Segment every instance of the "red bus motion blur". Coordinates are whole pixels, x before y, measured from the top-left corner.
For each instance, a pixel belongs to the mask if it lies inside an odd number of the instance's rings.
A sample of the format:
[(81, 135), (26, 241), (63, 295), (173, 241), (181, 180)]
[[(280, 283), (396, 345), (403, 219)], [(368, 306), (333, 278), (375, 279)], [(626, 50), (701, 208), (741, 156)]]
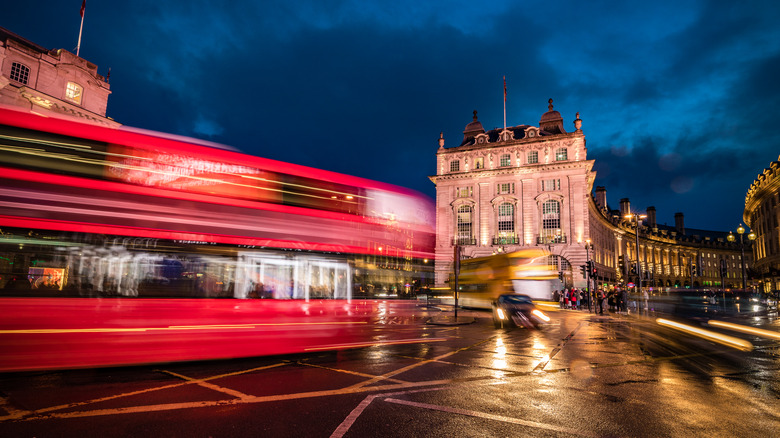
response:
[(431, 200), (407, 189), (360, 178), (246, 155), (217, 144), (129, 128), (110, 128), (0, 107), (0, 307), (0, 371), (100, 366), (252, 356), (360, 346), (372, 341), (368, 329), (378, 316), (409, 310), (409, 301), (390, 301), (385, 298), (413, 298), (416, 287), (427, 282), (433, 269), (433, 208)]

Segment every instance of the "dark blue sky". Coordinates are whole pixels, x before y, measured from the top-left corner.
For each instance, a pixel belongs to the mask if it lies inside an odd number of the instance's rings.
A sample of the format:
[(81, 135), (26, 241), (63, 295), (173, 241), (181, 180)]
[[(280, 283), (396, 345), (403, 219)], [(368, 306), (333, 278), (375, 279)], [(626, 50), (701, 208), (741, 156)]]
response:
[[(230, 145), (251, 154), (351, 174), (412, 188), (434, 197), (434, 186), (426, 176), (434, 174), (438, 135), (443, 130), (448, 148), (458, 144), (475, 108), (486, 129), (502, 126), (503, 75), (508, 83), (507, 123), (537, 125), (551, 97), (569, 132), (577, 111), (581, 114), (590, 159), (596, 159), (597, 185), (606, 186), (609, 205), (617, 209), (620, 198), (629, 197), (635, 210), (655, 205), (659, 223), (674, 224), (674, 212), (684, 212), (687, 228), (734, 230), (741, 221), (745, 194), (751, 183), (780, 153), (780, 1), (665, 1), (643, 2), (597, 1), (381, 1), (359, 0), (272, 1), (136, 0), (129, 2), (87, 0), (81, 56), (98, 65), (101, 75), (111, 69), (108, 115), (127, 125), (197, 137)], [(5, 4), (0, 25), (45, 47), (75, 50), (79, 27), (80, 0), (28, 1)]]

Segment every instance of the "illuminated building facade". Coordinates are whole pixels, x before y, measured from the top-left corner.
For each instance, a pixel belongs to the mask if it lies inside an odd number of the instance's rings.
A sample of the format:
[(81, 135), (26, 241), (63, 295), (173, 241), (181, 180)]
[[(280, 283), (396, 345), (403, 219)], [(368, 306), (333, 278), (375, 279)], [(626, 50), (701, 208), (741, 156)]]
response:
[(57, 115), (76, 118), (83, 121), (111, 126), (119, 125), (106, 116), (107, 101), (111, 92), (107, 78), (97, 74), (97, 66), (63, 49), (49, 50), (0, 27), (0, 104), (20, 107), (46, 115)]
[[(728, 232), (685, 229), (683, 213), (675, 213), (675, 226), (658, 225), (654, 207), (648, 207), (644, 215), (632, 211), (628, 199), (621, 199), (619, 210), (608, 207), (605, 187), (592, 188), (597, 174), (593, 170), (594, 160), (588, 158), (582, 122), (577, 112), (573, 132), (565, 132), (562, 115), (554, 110), (551, 98), (547, 111), (541, 117), (539, 126), (520, 125), (486, 131), (474, 113), (473, 120), (465, 127), (463, 139), (457, 147), (445, 148), (443, 133), (439, 140), (436, 175), (429, 178), (436, 186), (436, 249), (435, 282), (438, 287), (446, 287), (453, 265), (455, 244), (461, 247), (461, 258), (471, 258), (518, 250), (533, 246), (546, 248), (551, 253), (551, 263), (558, 267), (564, 282), (560, 287), (585, 287), (584, 266), (591, 259), (596, 269), (592, 276), (598, 285), (607, 288), (640, 280), (635, 267), (638, 254), (642, 286), (657, 288), (690, 287), (742, 287), (742, 261), (739, 242), (728, 242)], [(635, 219), (626, 219), (631, 214), (640, 216), (638, 246)]]
[(780, 161), (774, 161), (754, 180), (747, 193), (743, 217), (746, 224), (752, 228), (756, 235), (756, 239), (753, 243), (753, 256), (755, 260), (755, 274), (762, 290), (766, 293), (780, 291), (780, 229), (778, 225), (780, 221)]

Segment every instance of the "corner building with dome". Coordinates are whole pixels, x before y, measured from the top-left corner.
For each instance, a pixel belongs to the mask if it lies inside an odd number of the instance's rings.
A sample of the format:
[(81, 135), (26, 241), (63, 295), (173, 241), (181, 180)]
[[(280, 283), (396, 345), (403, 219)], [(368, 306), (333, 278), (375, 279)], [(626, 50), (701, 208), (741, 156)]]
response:
[[(546, 249), (550, 254), (550, 263), (557, 266), (564, 283), (560, 287), (585, 287), (586, 281), (580, 268), (590, 259), (596, 266), (595, 280), (598, 287), (609, 288), (640, 280), (652, 293), (671, 288), (697, 287), (702, 288), (742, 288), (743, 268), (742, 249), (745, 249), (745, 272), (751, 268), (750, 242), (729, 241), (729, 232), (685, 229), (683, 213), (675, 213), (675, 226), (658, 225), (654, 206), (642, 212), (632, 211), (629, 199), (621, 198), (619, 210), (608, 207), (605, 187), (594, 187), (596, 173), (593, 169), (595, 160), (589, 158), (579, 113), (575, 116), (573, 132), (566, 132), (563, 118), (549, 99), (547, 112), (542, 114), (538, 126), (520, 125), (486, 131), (474, 110), (472, 121), (466, 125), (460, 145), (446, 149), (444, 134), (440, 134), (435, 176), (429, 177), (436, 187), (436, 256), (434, 280), (436, 287), (449, 287), (448, 279), (452, 271), (455, 245), (461, 246), (461, 258), (473, 258), (534, 247)], [(639, 232), (639, 246), (636, 237), (637, 227)], [(638, 255), (640, 268), (635, 267)]]

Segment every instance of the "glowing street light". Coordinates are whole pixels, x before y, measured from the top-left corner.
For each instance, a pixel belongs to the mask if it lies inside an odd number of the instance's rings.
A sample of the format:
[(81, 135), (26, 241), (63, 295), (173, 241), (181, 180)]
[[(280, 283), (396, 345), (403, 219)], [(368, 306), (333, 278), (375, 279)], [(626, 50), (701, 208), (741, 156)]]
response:
[[(737, 229), (738, 236), (739, 235), (741, 251), (741, 258), (742, 280), (742, 288), (744, 292), (746, 289), (746, 268), (745, 263), (744, 248), (743, 235), (746, 231), (741, 223)], [(736, 240), (732, 232), (730, 231), (726, 239), (730, 242), (734, 242)], [(756, 239), (756, 234), (751, 231), (748, 235), (748, 239), (752, 241)]]

